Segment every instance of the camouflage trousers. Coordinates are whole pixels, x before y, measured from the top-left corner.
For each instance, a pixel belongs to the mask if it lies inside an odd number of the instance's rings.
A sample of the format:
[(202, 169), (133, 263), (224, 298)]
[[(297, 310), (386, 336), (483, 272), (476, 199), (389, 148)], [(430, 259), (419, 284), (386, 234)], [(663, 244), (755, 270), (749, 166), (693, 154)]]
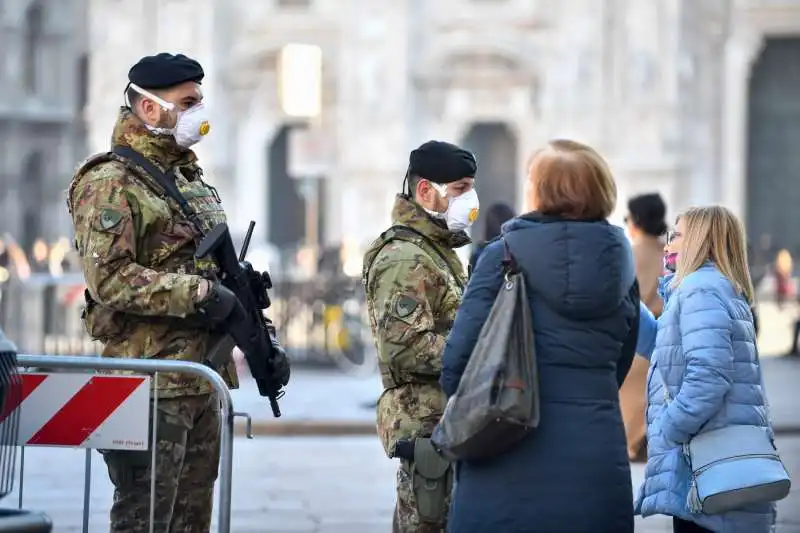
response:
[[(422, 522), (417, 511), (416, 500), (413, 489), (411, 463), (406, 460), (402, 460), (397, 474), (397, 500), (393, 517), (392, 533), (445, 533), (446, 527), (446, 521), (442, 523)], [(449, 497), (447, 504), (449, 508)]]
[[(210, 532), (213, 501), (213, 489), (217, 476), (220, 451), (220, 412), (217, 396), (213, 395), (159, 399), (157, 411), (156, 489), (155, 494), (154, 533), (206, 533)], [(109, 476), (115, 488), (113, 502), (110, 514), (110, 533), (149, 533), (151, 478), (151, 451), (127, 451), (103, 450), (103, 456), (108, 468)]]

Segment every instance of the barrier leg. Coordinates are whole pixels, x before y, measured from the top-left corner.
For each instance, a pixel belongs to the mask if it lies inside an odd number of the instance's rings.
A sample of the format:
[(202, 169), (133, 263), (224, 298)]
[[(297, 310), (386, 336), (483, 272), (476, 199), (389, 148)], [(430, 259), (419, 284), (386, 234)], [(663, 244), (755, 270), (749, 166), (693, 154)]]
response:
[(157, 385), (158, 381), (158, 372), (153, 373), (153, 398), (152, 425), (151, 456), (151, 477), (150, 500), (150, 521), (149, 532), (154, 533), (154, 525), (156, 498), (156, 471), (157, 445), (158, 441), (157, 437), (158, 407), (158, 390)]
[(18, 508), (21, 509), (23, 508), (23, 503), (24, 481), (24, 466), (25, 450), (25, 446), (20, 446), (20, 484), (18, 500)]
[(89, 533), (90, 504), (91, 482), (92, 456), (92, 450), (88, 448), (85, 451), (85, 474), (84, 491), (83, 514), (83, 533)]
[(221, 396), (221, 411), (222, 419), (220, 451), (220, 470), (219, 479), (220, 485), (218, 506), (219, 510), (218, 514), (219, 520), (218, 529), (220, 533), (230, 533), (232, 485), (233, 453), (234, 425), (234, 415), (229, 395)]

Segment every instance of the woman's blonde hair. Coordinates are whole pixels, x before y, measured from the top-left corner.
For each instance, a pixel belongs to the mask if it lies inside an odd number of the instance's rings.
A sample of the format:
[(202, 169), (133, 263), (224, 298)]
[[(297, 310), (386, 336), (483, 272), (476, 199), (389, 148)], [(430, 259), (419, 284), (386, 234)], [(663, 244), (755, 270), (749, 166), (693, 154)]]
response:
[(676, 275), (672, 286), (678, 286), (684, 278), (698, 269), (707, 261), (712, 261), (719, 270), (751, 304), (754, 298), (754, 291), (748, 267), (745, 232), (740, 221), (729, 209), (720, 206), (690, 208), (678, 217), (684, 224), (683, 247), (678, 257)]

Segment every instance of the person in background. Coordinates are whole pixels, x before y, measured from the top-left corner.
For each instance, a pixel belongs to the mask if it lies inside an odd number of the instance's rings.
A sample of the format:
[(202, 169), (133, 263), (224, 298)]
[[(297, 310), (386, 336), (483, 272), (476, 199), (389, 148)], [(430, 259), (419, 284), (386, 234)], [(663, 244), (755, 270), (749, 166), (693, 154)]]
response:
[(626, 228), (631, 238), (638, 283), (639, 282), (641, 299), (656, 317), (661, 314), (663, 302), (658, 293), (658, 280), (663, 271), (664, 241), (662, 237), (667, 233), (666, 212), (666, 206), (661, 196), (657, 192), (633, 197), (628, 201), (628, 214), (625, 218)]
[[(631, 239), (637, 279), (639, 284), (641, 300), (656, 317), (660, 315), (663, 307), (663, 302), (658, 293), (658, 282), (663, 270), (664, 244), (662, 237), (667, 231), (665, 202), (657, 192), (632, 197), (628, 202), (628, 213), (625, 219), (628, 234)], [(648, 360), (636, 356), (620, 392), (620, 405), (625, 426), (629, 459), (635, 462), (642, 462), (646, 460), (646, 423), (645, 419), (646, 397), (646, 384), (649, 366)]]
[[(773, 268), (775, 279), (775, 298), (779, 309), (783, 310), (788, 299), (792, 296), (793, 290), (792, 282), (793, 270), (793, 260), (790, 252), (786, 249), (781, 249), (777, 254)], [(798, 348), (798, 341), (800, 337), (800, 319), (796, 319), (792, 331), (791, 346), (786, 355), (793, 357), (800, 356)]]
[(454, 395), (503, 281), (504, 240), (525, 277), (533, 327), (542, 418), (538, 427), (503, 454), (484, 461), (460, 461), (457, 467), (448, 533), (553, 533), (557, 532), (634, 533), (630, 466), (626, 452), (624, 428), (618, 404), (618, 392), (634, 356), (639, 318), (639, 295), (629, 243), (622, 229), (607, 222), (617, 200), (616, 184), (606, 162), (594, 149), (574, 141), (557, 139), (535, 153), (528, 168), (526, 203), (531, 211), (504, 224), (502, 238), (488, 244), (466, 289), (444, 350), (441, 384), (448, 397)]
[(484, 237), (483, 241), (477, 244), (472, 252), (469, 262), (469, 268), (468, 273), (474, 271), (478, 259), (488, 243), (500, 236), (502, 225), (509, 220), (516, 216), (513, 209), (505, 203), (494, 203), (485, 212), (486, 221)]
[(686, 459), (684, 448), (695, 436), (733, 425), (751, 425), (769, 429), (765, 392), (761, 384), (761, 372), (751, 311), (753, 289), (747, 264), (744, 231), (738, 219), (726, 207), (713, 206), (690, 209), (680, 216), (665, 249), (668, 274), (659, 281), (665, 310), (657, 321), (646, 308), (641, 311), (637, 353), (650, 359), (653, 369), (647, 384), (647, 409), (648, 455), (644, 481), (639, 490), (634, 512), (645, 517), (658, 514), (672, 516), (674, 533), (767, 533), (774, 522), (774, 506), (770, 504), (754, 505), (721, 514), (704, 514), (691, 511), (688, 505), (692, 472)]
[(791, 296), (792, 290), (792, 281), (793, 259), (790, 252), (786, 249), (781, 249), (776, 256), (774, 267), (774, 271), (776, 282), (776, 302), (779, 309), (783, 309), (786, 302)]

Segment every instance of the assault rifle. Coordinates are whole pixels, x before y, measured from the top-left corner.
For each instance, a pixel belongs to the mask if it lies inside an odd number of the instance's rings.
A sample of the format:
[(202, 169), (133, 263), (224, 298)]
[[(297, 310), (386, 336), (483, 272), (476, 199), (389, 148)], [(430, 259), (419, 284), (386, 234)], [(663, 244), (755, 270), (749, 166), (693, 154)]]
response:
[(268, 272), (260, 273), (255, 271), (250, 263), (244, 261), (256, 222), (251, 221), (238, 258), (226, 223), (217, 224), (202, 240), (194, 256), (200, 258), (211, 254), (219, 267), (221, 283), (235, 294), (242, 305), (244, 317), (241, 312), (233, 312), (221, 327), (228, 334), (210, 351), (212, 360), (214, 352), (229, 354), (232, 347), (229, 337), (243, 352), (251, 372), (257, 383), (260, 395), (268, 397), (273, 414), (276, 418), (281, 416), (278, 400), (284, 395), (279, 382), (275, 379), (274, 370), (275, 349), (273, 345), (274, 329), (267, 322), (262, 312), (271, 305), (267, 290), (273, 287)]

